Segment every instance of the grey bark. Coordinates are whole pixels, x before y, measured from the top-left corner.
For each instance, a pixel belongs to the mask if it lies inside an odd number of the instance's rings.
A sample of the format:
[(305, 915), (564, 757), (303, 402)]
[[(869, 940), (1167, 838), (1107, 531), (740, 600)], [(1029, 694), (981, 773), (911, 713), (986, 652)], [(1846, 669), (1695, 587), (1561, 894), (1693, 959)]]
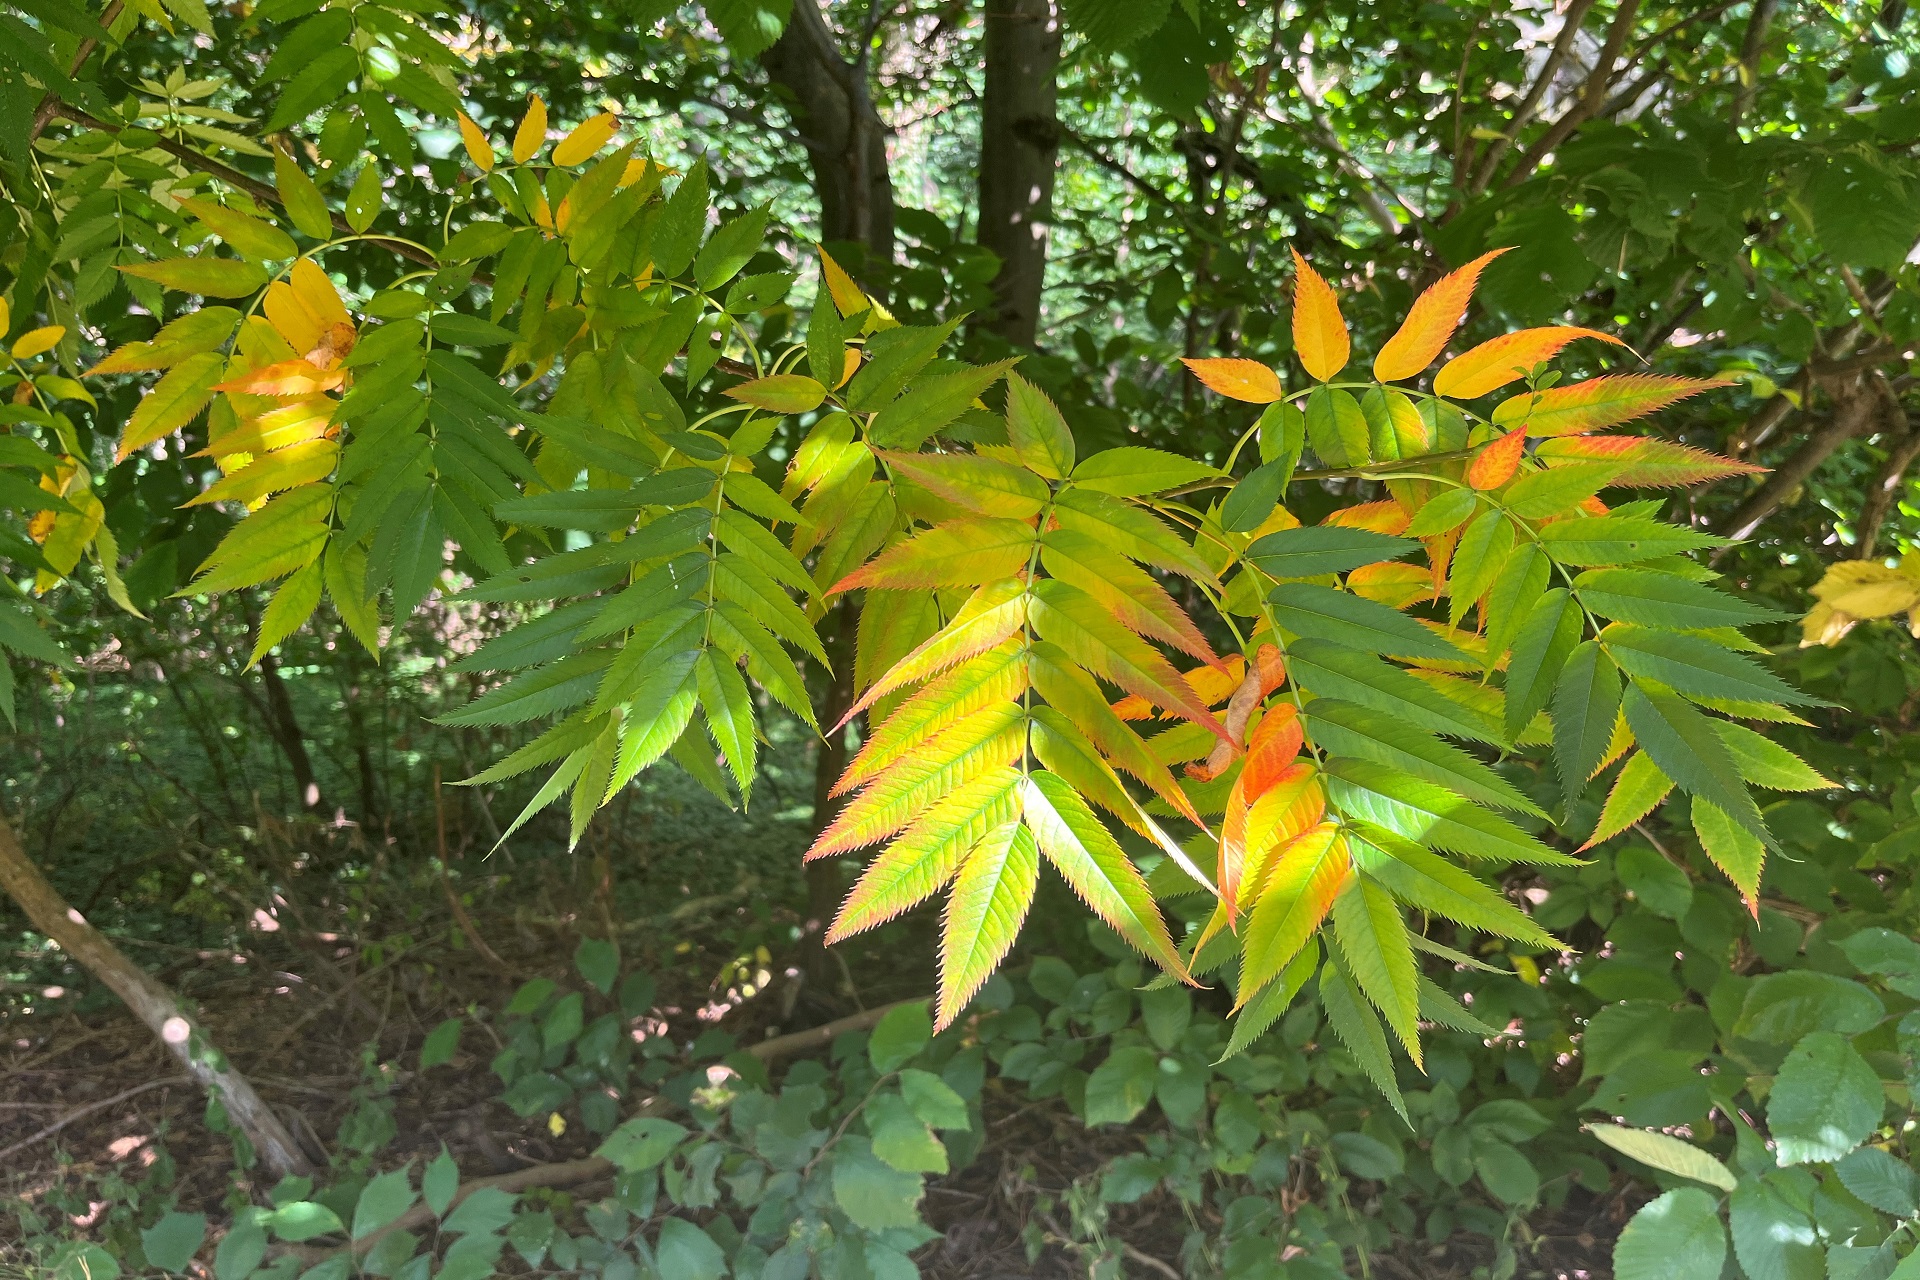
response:
[(1047, 241), (1060, 136), (1056, 80), (1063, 31), (1050, 0), (986, 0), (985, 83), (982, 112), (977, 241), (1000, 257), (1001, 265), (994, 282), (996, 308), (986, 327), (1018, 346), (1033, 346), (1036, 339), (1047, 257)]

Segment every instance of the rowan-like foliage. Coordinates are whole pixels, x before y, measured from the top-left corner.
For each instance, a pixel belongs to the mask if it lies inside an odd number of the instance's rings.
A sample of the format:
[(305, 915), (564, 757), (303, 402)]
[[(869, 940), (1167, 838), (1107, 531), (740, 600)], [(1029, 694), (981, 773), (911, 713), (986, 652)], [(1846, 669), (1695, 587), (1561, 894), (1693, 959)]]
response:
[[(597, 115), (550, 145), (546, 109), (536, 97), (504, 149), (455, 105), (433, 100), (458, 121), (469, 168), (440, 230), (421, 243), (373, 230), (383, 178), (370, 160), (337, 211), (297, 160), (277, 156), (279, 210), (201, 178), (152, 198), (181, 235), (113, 263), (167, 323), (91, 370), (144, 383), (115, 456), (174, 450), (199, 415), (220, 477), (191, 500), (237, 516), (184, 593), (270, 587), (255, 657), (304, 624), (324, 599), (370, 651), (441, 582), (450, 543), (477, 577), (464, 599), (539, 607), (461, 663), (492, 682), (451, 724), (524, 726), (525, 742), (471, 781), (546, 773), (514, 827), (564, 799), (574, 833), (641, 771), (668, 756), (721, 796), (750, 799), (769, 700), (816, 724), (806, 665), (830, 667), (818, 625), (845, 598), (858, 607), (849, 711), (863, 737), (810, 857), (869, 856), (828, 936), (843, 939), (944, 893), (938, 1023), (952, 1022), (1014, 944), (1045, 866), (1174, 982), (1230, 982), (1243, 1047), (1314, 981), (1333, 1029), (1397, 1106), (1388, 1036), (1419, 1062), (1419, 1022), (1476, 1025), (1418, 967), (1421, 953), (1457, 959), (1463, 931), (1547, 946), (1552, 940), (1489, 879), (1510, 864), (1569, 862), (1510, 765), (1529, 754), (1552, 760), (1563, 812), (1618, 762), (1593, 843), (1626, 828), (1679, 787), (1705, 849), (1752, 904), (1772, 836), (1750, 791), (1827, 785), (1740, 720), (1784, 720), (1808, 700), (1753, 661), (1738, 628), (1773, 616), (1718, 588), (1691, 555), (1722, 540), (1654, 517), (1659, 503), (1600, 497), (1752, 469), (1620, 428), (1717, 383), (1635, 372), (1564, 385), (1546, 363), (1576, 340), (1623, 346), (1611, 334), (1566, 325), (1518, 331), (1444, 358), (1488, 254), (1434, 284), (1361, 374), (1334, 288), (1298, 259), (1291, 327), (1310, 386), (1248, 359), (1189, 359), (1188, 369), (1224, 400), (1263, 407), (1223, 458), (1127, 446), (1085, 453), (1055, 404), (1008, 361), (972, 367), (941, 355), (956, 325), (902, 326), (827, 256), (805, 331), (764, 351), (757, 317), (784, 305), (796, 275), (763, 255), (764, 209), (710, 224), (706, 168), (669, 172)], [(8, 549), (50, 584), (92, 555), (118, 598), (117, 551), (59, 403), (91, 394), (47, 361), (67, 330), (54, 322), (13, 343), (21, 385), (0, 459), (0, 500), (29, 514), (31, 541)], [(76, 184), (96, 156), (178, 177), (105, 122), (54, 143), (55, 176)], [(328, 272), (329, 255), (368, 241), (404, 250), (382, 287), (345, 297)], [(44, 634), (10, 606), (0, 610), (0, 645), (56, 661)], [(1331, 483), (1352, 500), (1312, 526), (1289, 511), (1292, 492)], [(1214, 899), (1203, 926), (1177, 937), (1156, 900), (1195, 893)]]

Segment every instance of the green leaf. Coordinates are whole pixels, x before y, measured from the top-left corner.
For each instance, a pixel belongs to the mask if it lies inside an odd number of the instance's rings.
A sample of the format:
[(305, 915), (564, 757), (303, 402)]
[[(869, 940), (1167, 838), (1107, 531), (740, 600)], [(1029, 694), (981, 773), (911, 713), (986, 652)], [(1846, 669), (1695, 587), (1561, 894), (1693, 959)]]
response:
[(1330, 954), (1328, 963), (1321, 969), (1319, 989), (1321, 1003), (1329, 1025), (1369, 1077), (1403, 1119), (1411, 1124), (1404, 1100), (1398, 1087), (1389, 1047), (1377, 1017), (1363, 1000), (1335, 954)]
[(1558, 520), (1537, 530), (1536, 536), (1556, 563), (1572, 566), (1604, 566), (1639, 562), (1728, 544), (1726, 539), (1675, 526), (1645, 516), (1615, 515)]
[(817, 408), (824, 400), (827, 388), (814, 378), (796, 374), (778, 374), (749, 381), (726, 389), (724, 394), (731, 398), (771, 413), (782, 414), (802, 414)]
[(1683, 695), (1829, 707), (1834, 704), (1803, 694), (1744, 655), (1739, 654), (1714, 641), (1698, 635), (1616, 623), (1608, 627), (1600, 639), (1619, 666), (1635, 678), (1657, 681)]
[(625, 1121), (602, 1141), (594, 1152), (625, 1172), (632, 1173), (654, 1168), (664, 1162), (690, 1131), (684, 1126), (659, 1117), (643, 1116)]
[(1594, 462), (1590, 463), (1569, 463), (1524, 475), (1512, 483), (1501, 496), (1502, 504), (1515, 515), (1527, 519), (1537, 519), (1570, 511), (1611, 483), (1625, 468), (1614, 463)]
[(1060, 412), (1047, 395), (1018, 374), (1009, 372), (1008, 376), (1007, 407), (1008, 436), (1016, 457), (1021, 464), (1046, 479), (1062, 480), (1074, 470), (1075, 442)]
[(1269, 518), (1283, 495), (1294, 468), (1283, 459), (1263, 464), (1236, 483), (1222, 503), (1219, 516), (1221, 527), (1228, 532), (1246, 533), (1255, 530)]
[(1563, 669), (1580, 641), (1584, 623), (1580, 611), (1565, 589), (1554, 589), (1542, 594), (1519, 629), (1509, 662), (1506, 683), (1506, 729), (1510, 739), (1518, 737), (1541, 709), (1546, 706)]
[(1269, 576), (1278, 579), (1312, 577), (1329, 573), (1343, 573), (1368, 564), (1399, 559), (1419, 549), (1419, 543), (1354, 527), (1320, 525), (1279, 531), (1262, 536), (1249, 545), (1243, 557)]
[(708, 175), (705, 157), (699, 157), (666, 201), (656, 224), (652, 245), (653, 262), (663, 277), (677, 277), (692, 263), (705, 229), (708, 201)]
[(1726, 1260), (1727, 1242), (1714, 1197), (1693, 1187), (1669, 1191), (1642, 1207), (1623, 1230), (1614, 1247), (1613, 1263), (1616, 1280), (1675, 1280), (1679, 1277), (1719, 1277)]
[(1746, 1179), (1734, 1190), (1729, 1202), (1729, 1223), (1736, 1257), (1745, 1275), (1752, 1280), (1824, 1280), (1829, 1275), (1819, 1237), (1799, 1195), (1786, 1196), (1776, 1179)]
[(669, 1217), (662, 1222), (654, 1249), (656, 1266), (662, 1276), (669, 1276), (677, 1280), (719, 1280), (727, 1271), (726, 1256), (720, 1245), (700, 1226), (683, 1218)]
[(574, 953), (574, 966), (581, 977), (602, 994), (610, 993), (618, 977), (619, 953), (614, 944), (604, 939), (582, 938)]
[(927, 365), (959, 324), (958, 318), (936, 326), (904, 326), (882, 330), (871, 335), (867, 341), (862, 365), (845, 389), (847, 408), (856, 414), (880, 410), (894, 400), (912, 377)]
[(932, 1020), (924, 1001), (914, 1001), (892, 1008), (876, 1026), (870, 1037), (868, 1045), (869, 1057), (875, 1071), (883, 1075), (899, 1069), (925, 1049), (933, 1033)]
[(403, 1167), (374, 1177), (361, 1192), (356, 1202), (351, 1235), (354, 1240), (359, 1240), (394, 1221), (411, 1206), (416, 1195), (410, 1179), (410, 1167)]
[(1760, 976), (1748, 986), (1740, 1012), (1732, 1030), (1736, 1037), (1774, 1044), (1792, 1044), (1817, 1031), (1849, 1036), (1861, 1034), (1878, 1025), (1887, 1013), (1881, 999), (1861, 983), (1817, 970), (1797, 969)]
[(1745, 602), (1717, 589), (1671, 573), (1639, 569), (1600, 569), (1583, 572), (1574, 579), (1573, 589), (1589, 611), (1622, 622), (1685, 630), (1705, 630), (1722, 627), (1740, 627), (1780, 619), (1786, 615)]
[(1340, 699), (1378, 710), (1406, 723), (1431, 732), (1496, 743), (1501, 741), (1500, 727), (1489, 717), (1480, 715), (1449, 698), (1430, 685), (1364, 651), (1323, 640), (1301, 639), (1287, 649), (1288, 675), (1295, 685), (1315, 697)]
[(1064, 780), (1044, 769), (1031, 772), (1021, 784), (1025, 820), (1040, 850), (1087, 905), (1132, 945), (1175, 975), (1185, 971), (1140, 872), (1083, 800)]
[(326, 200), (318, 188), (284, 150), (274, 149), (275, 184), (290, 219), (298, 230), (312, 239), (325, 241), (332, 238), (334, 231)]
[(1878, 1075), (1845, 1037), (1834, 1031), (1816, 1031), (1799, 1040), (1779, 1069), (1767, 1099), (1768, 1126), (1779, 1166), (1838, 1161), (1866, 1141), (1878, 1124), (1886, 1102)]
[(461, 1017), (452, 1017), (439, 1022), (422, 1044), (419, 1068), (423, 1072), (434, 1066), (450, 1062), (458, 1048), (463, 1022)]
[(699, 700), (710, 732), (733, 774), (744, 804), (747, 800), (755, 774), (757, 743), (751, 695), (738, 669), (711, 649), (701, 651), (695, 670)]
[(906, 450), (917, 449), (925, 440), (947, 427), (1017, 362), (1017, 357), (976, 368), (962, 368), (955, 372), (930, 374), (915, 381), (905, 393), (882, 409), (874, 416), (867, 435), (875, 445)]
[(939, 1027), (950, 1025), (1011, 949), (1036, 893), (1039, 855), (1033, 834), (1027, 827), (1010, 821), (984, 836), (968, 854), (957, 875), (942, 924), (940, 958)]
[(1370, 429), (1359, 403), (1348, 391), (1317, 386), (1308, 397), (1305, 412), (1306, 436), (1315, 453), (1330, 467), (1337, 468), (1365, 465), (1370, 458)]
[(722, 223), (699, 251), (693, 264), (695, 279), (701, 290), (711, 293), (731, 279), (751, 260), (763, 242), (769, 210), (763, 206)]
[(1337, 699), (1315, 698), (1307, 706), (1305, 714), (1311, 739), (1330, 754), (1350, 756), (1383, 765), (1487, 805), (1543, 817), (1544, 813), (1502, 777), (1463, 751), (1406, 725), (1387, 714)]
[(1575, 861), (1553, 850), (1505, 819), (1468, 801), (1442, 785), (1408, 775), (1393, 766), (1374, 761), (1332, 756), (1325, 763), (1329, 799), (1340, 813), (1371, 822), (1416, 843), (1472, 857), (1546, 865), (1570, 865)]
[(1385, 886), (1397, 898), (1421, 910), (1444, 917), (1471, 929), (1543, 947), (1557, 947), (1557, 941), (1500, 893), (1450, 861), (1430, 853), (1412, 841), (1385, 830), (1363, 824), (1352, 841), (1353, 857), (1366, 876)]
[(1709, 801), (1696, 797), (1691, 809), (1694, 830), (1708, 856), (1727, 875), (1750, 906), (1756, 899), (1766, 851), (1759, 838), (1735, 823), (1721, 808)]
[(1413, 516), (1406, 531), (1408, 537), (1423, 538), (1446, 533), (1458, 527), (1472, 517), (1479, 504), (1479, 496), (1474, 490), (1467, 488), (1446, 489), (1426, 502)]
[(1089, 1127), (1105, 1124), (1126, 1124), (1134, 1120), (1152, 1099), (1159, 1076), (1159, 1055), (1147, 1046), (1137, 1045), (1117, 1048), (1090, 1075), (1086, 1083), (1084, 1122)]
[(1361, 877), (1350, 882), (1333, 903), (1334, 938), (1347, 969), (1364, 995), (1378, 1008), (1417, 1064), (1421, 1061), (1417, 1023), (1419, 1003), (1418, 976), (1404, 920), (1392, 894), (1381, 886)]
[(1670, 793), (1674, 784), (1644, 751), (1637, 751), (1627, 759), (1610, 792), (1595, 830), (1582, 848), (1591, 847), (1615, 836), (1643, 818)]
[(345, 1231), (344, 1225), (333, 1210), (322, 1204), (309, 1201), (295, 1201), (279, 1206), (267, 1219), (267, 1226), (279, 1239), (298, 1243), (320, 1236)]
[(1837, 1163), (1834, 1171), (1842, 1183), (1855, 1197), (1877, 1209), (1898, 1218), (1920, 1217), (1920, 1177), (1911, 1166), (1878, 1147), (1867, 1146), (1855, 1151)]
[(1803, 792), (1835, 789), (1837, 784), (1818, 773), (1791, 752), (1747, 726), (1728, 721), (1712, 722), (1727, 747), (1741, 775), (1748, 783), (1771, 790)]
[(1135, 446), (1123, 446), (1102, 451), (1087, 457), (1072, 470), (1071, 483), (1076, 487), (1127, 499), (1162, 492), (1199, 482), (1220, 479), (1222, 473), (1207, 464), (1160, 450)]
[(981, 455), (950, 453), (914, 454), (879, 450), (877, 455), (892, 470), (942, 498), (981, 515), (1026, 520), (1038, 514), (1049, 503), (1050, 492), (1044, 480), (1030, 470)]
[(1062, 12), (1068, 26), (1104, 53), (1112, 53), (1136, 43), (1165, 24), (1172, 9), (1172, 0), (1063, 0)]
[(1594, 771), (1604, 759), (1618, 719), (1623, 684), (1616, 666), (1595, 640), (1581, 642), (1568, 657), (1555, 686), (1552, 701), (1553, 747), (1563, 791), (1569, 806), (1583, 794)]
[(205, 1214), (176, 1211), (168, 1212), (152, 1225), (140, 1231), (142, 1251), (151, 1265), (165, 1271), (185, 1272), (205, 1240), (207, 1221)]
[(1625, 690), (1622, 706), (1636, 741), (1662, 772), (1692, 796), (1713, 803), (1770, 848), (1777, 848), (1741, 778), (1726, 745), (1708, 718), (1671, 692), (1635, 680)]
[(1233, 1057), (1246, 1050), (1278, 1021), (1319, 968), (1322, 950), (1317, 939), (1310, 939), (1306, 947), (1302, 949), (1279, 975), (1260, 987), (1250, 1000), (1245, 1000), (1232, 1022), (1233, 1033), (1220, 1061)]
[(904, 1068), (899, 1073), (899, 1082), (904, 1099), (915, 1115), (930, 1128), (962, 1131), (970, 1129), (972, 1124), (965, 1100), (938, 1075), (916, 1068)]
[(1514, 546), (1514, 527), (1507, 515), (1500, 510), (1489, 510), (1474, 519), (1460, 535), (1448, 570), (1449, 624), (1457, 627), (1468, 612), (1488, 591), (1500, 574)]
[(871, 1138), (873, 1154), (892, 1168), (906, 1172), (943, 1174), (950, 1171), (946, 1149), (927, 1124), (917, 1116), (900, 1095), (884, 1091), (874, 1096), (868, 1104), (864, 1117)]
[(1508, 652), (1514, 638), (1545, 590), (1551, 575), (1551, 566), (1546, 556), (1531, 542), (1523, 542), (1510, 553), (1485, 598), (1485, 666), (1491, 671)]
[(1398, 657), (1459, 661), (1466, 655), (1419, 622), (1381, 603), (1318, 584), (1294, 582), (1276, 585), (1268, 595), (1276, 625), (1296, 635), (1333, 641), (1350, 647)]
[(1609, 1124), (1594, 1123), (1583, 1126), (1587, 1131), (1611, 1148), (1635, 1160), (1667, 1173), (1687, 1178), (1730, 1192), (1738, 1186), (1738, 1179), (1721, 1161), (1690, 1143), (1663, 1133)]
[(895, 1170), (874, 1157), (862, 1142), (844, 1142), (833, 1152), (831, 1182), (835, 1202), (855, 1225), (869, 1232), (921, 1227), (918, 1206), (924, 1188), (921, 1176)]

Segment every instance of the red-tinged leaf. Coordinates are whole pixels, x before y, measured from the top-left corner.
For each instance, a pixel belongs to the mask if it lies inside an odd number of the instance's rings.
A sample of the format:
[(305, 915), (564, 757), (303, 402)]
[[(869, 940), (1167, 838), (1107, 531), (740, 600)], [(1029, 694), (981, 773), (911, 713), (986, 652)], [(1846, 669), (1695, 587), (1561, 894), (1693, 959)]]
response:
[(922, 743), (914, 754), (883, 773), (848, 803), (817, 838), (804, 857), (809, 861), (867, 846), (903, 828), (938, 801), (979, 776), (1020, 759), (1026, 745), (1026, 711), (1017, 703), (1005, 702), (974, 713), (935, 738)]
[(1260, 799), (1294, 764), (1304, 745), (1304, 735), (1296, 704), (1283, 700), (1270, 708), (1251, 735), (1240, 781), (1250, 804)]
[(921, 744), (962, 719), (992, 705), (1018, 699), (1027, 686), (1027, 664), (1022, 645), (1008, 642), (945, 672), (920, 689), (874, 730), (829, 794), (839, 796), (874, 777)]
[(321, 392), (336, 390), (345, 382), (346, 370), (340, 369), (322, 371), (302, 358), (271, 364), (214, 386), (214, 391), (276, 397), (306, 396)]
[(934, 894), (956, 874), (971, 849), (991, 831), (1018, 818), (1017, 789), (1019, 774), (1009, 767), (989, 771), (948, 795), (914, 823), (873, 860), (849, 894), (825, 937), (829, 945), (890, 920)]
[(1509, 248), (1495, 249), (1443, 277), (1424, 291), (1414, 303), (1405, 321), (1379, 352), (1373, 364), (1374, 377), (1384, 383), (1413, 377), (1425, 370), (1442, 351), (1460, 323), (1483, 268)]
[[(1229, 791), (1221, 819), (1216, 874), (1221, 906), (1225, 914), (1220, 927), (1237, 926), (1239, 891), (1246, 861), (1247, 823), (1250, 807), (1245, 795), (1245, 774), (1235, 780)], [(1196, 956), (1216, 929), (1211, 925), (1194, 952)]]
[(1023, 815), (1041, 851), (1088, 906), (1136, 948), (1174, 975), (1190, 981), (1142, 874), (1079, 795), (1062, 779), (1046, 770), (1036, 770), (1022, 783)]
[(1284, 391), (1279, 377), (1271, 368), (1257, 361), (1239, 358), (1183, 358), (1182, 362), (1201, 383), (1217, 393), (1232, 399), (1257, 404), (1272, 403), (1282, 398)]
[(1435, 597), (1431, 570), (1425, 567), (1394, 562), (1382, 562), (1357, 568), (1347, 575), (1346, 587), (1356, 594), (1396, 609), (1406, 609), (1410, 604)]
[(1060, 646), (1077, 663), (1122, 689), (1179, 713), (1225, 739), (1229, 735), (1174, 668), (1157, 651), (1113, 620), (1094, 598), (1062, 581), (1046, 580), (1034, 584), (1031, 617), (1036, 634)]
[(1347, 364), (1350, 354), (1350, 338), (1333, 290), (1294, 249), (1292, 255), (1296, 270), (1295, 294), (1292, 315), (1292, 334), (1297, 354), (1308, 374), (1320, 382), (1331, 381)]
[(954, 883), (943, 920), (940, 959), (940, 983), (934, 1024), (936, 1032), (949, 1026), (1000, 963), (1016, 939), (1036, 891), (1040, 852), (1030, 829), (1016, 822), (1009, 822), (986, 835), (967, 856)]
[[(1247, 852), (1239, 883), (1232, 895), (1239, 909), (1245, 911), (1259, 898), (1278, 856), (1296, 839), (1319, 824), (1326, 813), (1325, 789), (1313, 764), (1302, 760), (1285, 770), (1248, 810), (1245, 836)], [(1230, 891), (1223, 885), (1220, 890), (1225, 895)]]
[(1404, 532), (1412, 520), (1410, 516), (1395, 500), (1384, 500), (1343, 508), (1331, 514), (1322, 522), (1323, 526), (1354, 528), (1391, 535), (1398, 535)]
[[(1210, 708), (1227, 700), (1242, 683), (1245, 669), (1245, 658), (1240, 655), (1227, 655), (1221, 668), (1199, 667), (1183, 673), (1182, 677), (1197, 697)], [(1128, 695), (1114, 704), (1112, 709), (1123, 720), (1153, 719), (1162, 714), (1157, 705), (1144, 698)]]
[(928, 590), (943, 587), (982, 585), (1012, 576), (1025, 568), (1032, 554), (1035, 532), (1031, 524), (1016, 520), (970, 517), (933, 527), (891, 548), (828, 588), (829, 596), (860, 588), (896, 590)]
[(1680, 400), (1711, 389), (1736, 385), (1730, 380), (1635, 374), (1608, 376), (1514, 396), (1497, 406), (1491, 420), (1502, 428), (1525, 424), (1529, 436), (1556, 437), (1596, 431), (1642, 417)]
[(1630, 758), (1615, 781), (1593, 835), (1579, 848), (1582, 852), (1621, 833), (1646, 816), (1671, 793), (1675, 783), (1641, 750)]
[(833, 727), (837, 729), (893, 689), (924, 680), (960, 662), (996, 647), (1020, 630), (1026, 622), (1028, 603), (1025, 578), (1011, 578), (984, 586), (975, 592), (942, 630), (915, 649), (878, 680)]
[(1222, 662), (1192, 620), (1155, 579), (1126, 558), (1113, 553), (1089, 536), (1062, 528), (1048, 533), (1041, 562), (1050, 574), (1092, 595), (1120, 622), (1138, 635), (1173, 646), (1217, 668)]
[(1505, 484), (1517, 473), (1522, 458), (1527, 434), (1521, 430), (1515, 430), (1484, 446), (1468, 465), (1465, 478), (1474, 489), (1485, 491), (1496, 489)]
[(1730, 476), (1763, 472), (1766, 468), (1724, 457), (1697, 448), (1656, 439), (1626, 436), (1570, 436), (1545, 441), (1538, 446), (1537, 456), (1549, 464), (1604, 461), (1623, 467), (1610, 483), (1623, 487), (1680, 487), (1721, 479)]
[(1239, 989), (1242, 998), (1250, 997), (1285, 968), (1314, 935), (1352, 874), (1345, 838), (1336, 825), (1324, 822), (1293, 840), (1280, 854), (1257, 902), (1253, 907), (1244, 940), (1243, 972)]
[(982, 515), (1025, 520), (1033, 518), (1047, 503), (1050, 495), (1047, 484), (1031, 470), (981, 455), (946, 453), (908, 453), (892, 451), (875, 451), (890, 469), (951, 503)]
[(785, 414), (806, 413), (819, 406), (825, 398), (826, 389), (812, 377), (795, 374), (778, 374), (749, 381), (726, 389), (723, 393), (730, 398), (772, 413)]
[(1573, 326), (1551, 326), (1513, 332), (1481, 344), (1447, 363), (1434, 378), (1434, 394), (1461, 400), (1475, 399), (1523, 376), (1528, 369), (1550, 358), (1576, 339), (1590, 338), (1625, 347), (1620, 339), (1600, 331)]

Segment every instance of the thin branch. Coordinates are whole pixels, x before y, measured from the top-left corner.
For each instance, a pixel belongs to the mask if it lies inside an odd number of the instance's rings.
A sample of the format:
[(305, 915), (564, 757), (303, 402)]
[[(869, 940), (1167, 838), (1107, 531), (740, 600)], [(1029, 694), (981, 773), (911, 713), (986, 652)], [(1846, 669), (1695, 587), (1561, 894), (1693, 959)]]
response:
[[(56, 114), (59, 103), (58, 94), (48, 91), (36, 108), (27, 137), (29, 147), (40, 136)], [(68, 80), (77, 75), (99, 43), (99, 37), (90, 35), (79, 42), (69, 67)], [(108, 31), (123, 9), (122, 0), (110, 0), (100, 18), (99, 25), (102, 31)]]
[(1502, 185), (1511, 188), (1526, 180), (1551, 153), (1583, 124), (1597, 114), (1605, 104), (1608, 90), (1613, 81), (1633, 67), (1631, 59), (1616, 72), (1615, 67), (1639, 9), (1639, 0), (1622, 0), (1600, 53), (1578, 99), (1525, 151)]
[(1757, 94), (1759, 61), (1763, 54), (1768, 30), (1777, 9), (1778, 0), (1754, 0), (1744, 36), (1737, 69), (1739, 80), (1730, 110), (1730, 125), (1737, 130)]
[(1480, 195), (1489, 185), (1500, 161), (1532, 118), (1568, 56), (1595, 0), (1573, 0), (1554, 43), (1527, 93), (1515, 110), (1508, 127), (1490, 146), (1469, 184), (1469, 194)]
[(14, 1155), (58, 1133), (72, 1123), (138, 1095), (155, 1089), (189, 1083), (184, 1076), (169, 1076), (130, 1088), (101, 1101), (88, 1104), (75, 1110), (30, 1136), (0, 1150), (0, 1161)]
[(1175, 200), (1150, 182), (1134, 173), (1118, 160), (1107, 155), (1092, 142), (1062, 124), (1060, 128), (1060, 141), (1079, 151), (1099, 166), (1106, 169), (1155, 202), (1176, 213), (1183, 212)]
[(1856, 550), (1858, 559), (1868, 560), (1873, 558), (1881, 529), (1898, 493), (1905, 483), (1906, 473), (1920, 456), (1920, 430), (1916, 430), (1910, 414), (1889, 385), (1881, 382), (1876, 385), (1889, 422), (1900, 426), (1904, 432), (1891, 445), (1886, 458), (1867, 493), (1859, 519)]

